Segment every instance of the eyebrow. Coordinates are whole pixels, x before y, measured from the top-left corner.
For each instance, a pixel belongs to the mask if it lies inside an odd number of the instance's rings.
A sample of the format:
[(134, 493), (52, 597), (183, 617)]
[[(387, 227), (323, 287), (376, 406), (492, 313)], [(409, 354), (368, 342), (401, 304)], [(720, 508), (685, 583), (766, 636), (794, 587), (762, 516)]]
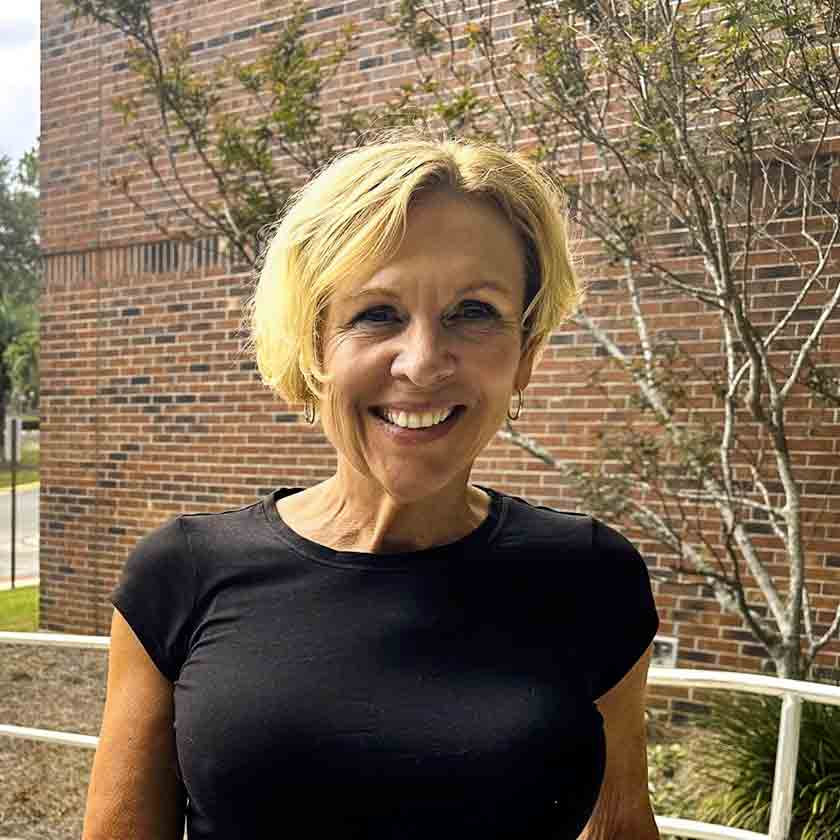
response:
[[(378, 295), (395, 299), (399, 299), (400, 295), (391, 288), (382, 286), (371, 286), (349, 295), (349, 300), (356, 300), (362, 297), (370, 295)], [(459, 294), (476, 291), (483, 289), (490, 289), (501, 293), (508, 296), (510, 292), (508, 288), (492, 281), (480, 281), (458, 290)]]

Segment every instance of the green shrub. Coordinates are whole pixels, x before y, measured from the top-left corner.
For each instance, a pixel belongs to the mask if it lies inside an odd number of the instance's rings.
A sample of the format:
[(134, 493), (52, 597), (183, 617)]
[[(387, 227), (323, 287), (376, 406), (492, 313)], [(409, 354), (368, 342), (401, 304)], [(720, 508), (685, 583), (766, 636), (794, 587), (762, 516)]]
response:
[[(781, 699), (749, 694), (716, 692), (710, 702), (698, 756), (702, 771), (694, 789), (699, 801), (698, 818), (702, 821), (766, 833), (769, 823), (781, 703)], [(804, 702), (803, 707), (792, 821), (790, 840), (840, 840), (840, 707)]]

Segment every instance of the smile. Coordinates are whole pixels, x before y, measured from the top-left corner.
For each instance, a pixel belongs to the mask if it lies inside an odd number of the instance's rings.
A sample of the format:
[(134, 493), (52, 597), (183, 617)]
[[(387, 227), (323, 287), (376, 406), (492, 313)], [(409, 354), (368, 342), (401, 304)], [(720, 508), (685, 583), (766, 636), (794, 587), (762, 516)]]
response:
[(448, 418), (457, 406), (452, 406), (448, 408), (425, 412), (416, 412), (408, 413), (398, 409), (394, 410), (384, 407), (379, 407), (373, 410), (382, 418), (403, 428), (427, 428), (438, 424)]
[(466, 409), (464, 405), (458, 405), (445, 419), (438, 423), (425, 428), (408, 428), (402, 427), (386, 419), (379, 413), (380, 409), (370, 409), (370, 414), (374, 419), (378, 428), (396, 442), (407, 443), (417, 443), (430, 442), (446, 436), (459, 421)]

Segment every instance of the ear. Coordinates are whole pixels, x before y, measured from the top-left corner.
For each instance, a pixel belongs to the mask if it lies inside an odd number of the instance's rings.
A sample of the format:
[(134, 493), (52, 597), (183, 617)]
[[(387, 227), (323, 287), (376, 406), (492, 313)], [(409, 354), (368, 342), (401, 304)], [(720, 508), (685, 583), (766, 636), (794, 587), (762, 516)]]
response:
[(533, 344), (528, 344), (524, 349), (517, 370), (515, 381), (515, 386), (523, 390), (526, 388), (530, 381), (537, 353), (537, 347)]

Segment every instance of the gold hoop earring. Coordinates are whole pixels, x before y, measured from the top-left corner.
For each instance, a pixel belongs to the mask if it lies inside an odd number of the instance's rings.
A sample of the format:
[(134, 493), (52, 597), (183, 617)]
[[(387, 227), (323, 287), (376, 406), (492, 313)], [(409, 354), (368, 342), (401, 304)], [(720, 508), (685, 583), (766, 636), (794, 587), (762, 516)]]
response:
[(520, 416), (523, 405), (523, 393), (521, 388), (517, 388), (518, 396), (518, 401), (517, 410), (515, 415), (511, 415), (509, 406), (508, 410), (507, 415), (510, 420), (516, 420)]
[(316, 416), (315, 406), (313, 402), (307, 399), (305, 402), (305, 419), (308, 424), (314, 424)]

